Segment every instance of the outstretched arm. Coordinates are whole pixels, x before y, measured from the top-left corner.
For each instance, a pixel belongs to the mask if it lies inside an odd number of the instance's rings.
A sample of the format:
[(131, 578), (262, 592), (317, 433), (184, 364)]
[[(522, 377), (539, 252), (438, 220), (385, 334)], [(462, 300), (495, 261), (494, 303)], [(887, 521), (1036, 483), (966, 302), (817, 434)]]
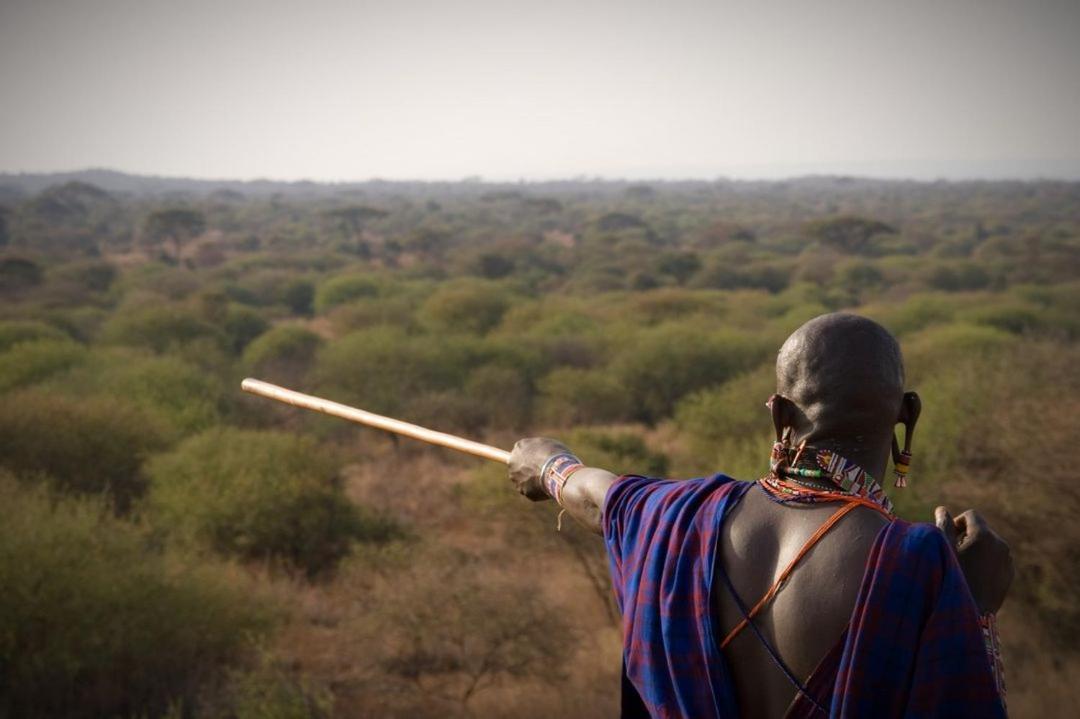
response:
[[(594, 532), (600, 533), (604, 500), (608, 490), (618, 476), (604, 469), (582, 466), (572, 470), (559, 492), (562, 507), (577, 521)], [(541, 472), (552, 457), (563, 454), (572, 455), (571, 451), (562, 443), (546, 438), (527, 438), (518, 441), (512, 450), (509, 465), (509, 477), (520, 493), (533, 501), (541, 501), (552, 498), (551, 493), (545, 486)]]

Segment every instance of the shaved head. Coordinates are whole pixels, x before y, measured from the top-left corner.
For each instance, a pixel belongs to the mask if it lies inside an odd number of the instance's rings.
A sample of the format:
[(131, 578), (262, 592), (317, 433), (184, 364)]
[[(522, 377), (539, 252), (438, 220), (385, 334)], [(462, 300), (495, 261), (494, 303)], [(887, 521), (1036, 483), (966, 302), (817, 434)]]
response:
[(793, 424), (800, 437), (811, 440), (843, 438), (855, 443), (878, 440), (887, 433), (891, 436), (902, 404), (904, 392), (904, 370), (899, 344), (885, 328), (870, 319), (847, 313), (833, 313), (814, 318), (797, 329), (786, 341), (780, 350), (776, 364), (777, 392), (792, 402), (798, 410)]

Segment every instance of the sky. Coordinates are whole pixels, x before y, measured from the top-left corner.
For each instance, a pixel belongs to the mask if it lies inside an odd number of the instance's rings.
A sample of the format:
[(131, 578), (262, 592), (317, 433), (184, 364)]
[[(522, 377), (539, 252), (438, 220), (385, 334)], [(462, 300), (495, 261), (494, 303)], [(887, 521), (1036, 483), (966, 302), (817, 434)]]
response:
[(304, 0), (0, 0), (0, 172), (42, 172), (101, 167), (142, 174), (223, 179), (446, 179), (535, 180), (580, 177), (634, 178), (769, 178), (818, 173), (911, 178), (1080, 178), (1080, 0), (618, 0)]

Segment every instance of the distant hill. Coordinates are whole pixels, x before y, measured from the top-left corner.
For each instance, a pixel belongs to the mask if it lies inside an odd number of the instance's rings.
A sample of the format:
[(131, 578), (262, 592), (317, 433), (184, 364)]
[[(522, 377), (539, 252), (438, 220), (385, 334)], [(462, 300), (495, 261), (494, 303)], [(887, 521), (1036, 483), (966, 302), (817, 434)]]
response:
[(652, 197), (653, 189), (682, 191), (708, 187), (714, 190), (719, 186), (737, 194), (782, 193), (786, 191), (843, 193), (921, 187), (926, 188), (987, 186), (999, 189), (1035, 184), (1059, 184), (1074, 189), (1080, 186), (1077, 182), (996, 181), (990, 182), (934, 182), (870, 179), (839, 176), (812, 176), (779, 180), (658, 180), (650, 182), (585, 178), (532, 182), (486, 182), (472, 177), (457, 181), (392, 181), (376, 179), (354, 182), (277, 181), (273, 180), (218, 180), (136, 175), (105, 169), (89, 169), (59, 173), (0, 173), (0, 204), (11, 204), (53, 187), (70, 183), (84, 183), (118, 196), (148, 197), (187, 196), (259, 197), (286, 196), (301, 198), (323, 197), (403, 195), (417, 197), (451, 196), (496, 198), (520, 193), (571, 194), (597, 197), (625, 195), (639, 199)]

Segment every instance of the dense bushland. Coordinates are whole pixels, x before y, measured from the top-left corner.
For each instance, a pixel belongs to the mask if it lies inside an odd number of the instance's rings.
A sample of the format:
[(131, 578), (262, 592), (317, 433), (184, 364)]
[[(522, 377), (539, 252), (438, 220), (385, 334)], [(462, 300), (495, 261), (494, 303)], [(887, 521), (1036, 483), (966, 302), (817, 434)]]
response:
[(0, 703), (0, 715), (87, 717), (163, 714), (168, 710), (194, 704), (205, 686), (216, 684), (222, 671), (242, 658), (250, 645), (271, 628), (272, 606), (254, 590), (252, 582), (225, 567), (190, 562), (156, 545), (142, 527), (113, 517), (99, 499), (61, 497), (18, 482), (9, 474), (0, 474), (0, 498), (5, 516), (0, 525)]
[[(722, 471), (750, 480), (766, 468), (772, 429), (763, 404), (773, 389), (772, 358), (788, 332), (819, 313), (850, 309), (878, 319), (902, 339), (910, 384), (924, 396), (911, 489), (894, 495), (904, 516), (925, 520), (934, 505), (978, 506), (1012, 543), (1021, 577), (1002, 615), (1014, 713), (1053, 716), (1080, 698), (1068, 676), (1080, 667), (1080, 561), (1075, 521), (1080, 499), (1059, 457), (1077, 432), (1077, 340), (1080, 329), (1080, 185), (1064, 183), (905, 184), (823, 178), (769, 183), (370, 184), (265, 194), (116, 195), (80, 182), (31, 193), (5, 192), (8, 243), (0, 249), (0, 573), (0, 715), (80, 716), (610, 716), (617, 700), (618, 635), (602, 547), (594, 536), (558, 523), (552, 506), (523, 503), (506, 488), (503, 470), (239, 394), (239, 379), (248, 374), (507, 447), (519, 436), (543, 433), (565, 440), (589, 462), (617, 471), (683, 477)], [(81, 213), (56, 213), (57, 199), (77, 201)], [(553, 693), (553, 666), (567, 669)]]

